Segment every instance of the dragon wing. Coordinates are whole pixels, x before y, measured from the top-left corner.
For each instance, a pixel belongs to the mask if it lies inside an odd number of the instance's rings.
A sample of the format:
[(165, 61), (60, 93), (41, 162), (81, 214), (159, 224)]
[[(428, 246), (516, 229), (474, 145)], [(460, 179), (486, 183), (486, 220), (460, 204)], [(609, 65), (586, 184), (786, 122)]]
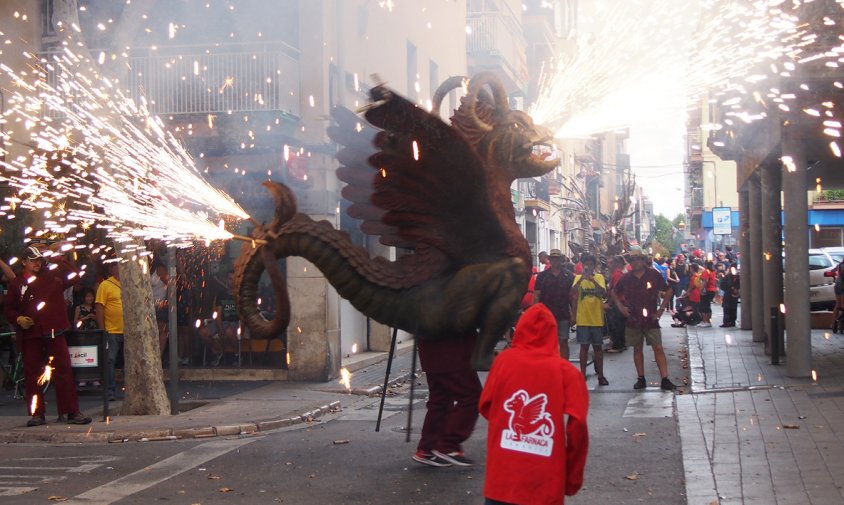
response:
[(349, 112), (336, 111), (333, 115), (338, 125), (329, 129), (331, 138), (345, 146), (337, 156), (342, 165), (337, 176), (348, 184), (341, 194), (352, 203), (348, 210), (349, 216), (363, 220), (361, 228), (365, 233), (379, 236), (382, 243), (415, 250), (415, 254), (399, 259), (414, 262), (430, 276), (441, 270), (506, 257), (507, 243), (505, 233), (492, 207), (484, 163), (462, 135), (438, 118), (403, 98), (382, 88), (376, 88), (373, 94), (380, 99), (366, 113), (366, 120), (382, 130), (377, 132)]

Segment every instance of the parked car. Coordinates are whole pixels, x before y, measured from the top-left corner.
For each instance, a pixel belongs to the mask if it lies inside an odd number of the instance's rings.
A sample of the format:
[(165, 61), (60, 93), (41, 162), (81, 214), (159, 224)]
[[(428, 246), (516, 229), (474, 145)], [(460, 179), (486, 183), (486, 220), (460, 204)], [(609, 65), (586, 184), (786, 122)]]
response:
[(844, 259), (844, 247), (824, 247), (820, 249), (828, 254), (836, 264), (841, 263)]
[(835, 305), (834, 283), (838, 262), (834, 260), (830, 254), (821, 249), (809, 249), (808, 254), (809, 266), (810, 302), (811, 310), (833, 309)]

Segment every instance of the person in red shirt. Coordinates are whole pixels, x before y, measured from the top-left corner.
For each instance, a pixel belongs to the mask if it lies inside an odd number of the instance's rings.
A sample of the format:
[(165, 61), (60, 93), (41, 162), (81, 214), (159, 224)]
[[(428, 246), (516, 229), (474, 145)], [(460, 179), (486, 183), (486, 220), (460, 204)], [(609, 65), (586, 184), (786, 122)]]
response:
[(67, 424), (88, 424), (92, 419), (80, 412), (75, 383), (73, 377), (68, 349), (64, 333), (71, 327), (63, 292), (79, 280), (78, 270), (62, 256), (56, 254), (52, 256), (57, 269), (44, 266), (43, 255), (37, 247), (31, 246), (26, 249), (22, 262), (22, 274), (10, 282), (6, 299), (5, 312), (7, 319), (16, 324), (16, 339), (23, 356), (23, 366), (27, 404), (31, 418), (26, 425), (30, 427), (46, 424), (44, 399), (37, 381), (44, 369), (45, 356), (52, 356), (52, 381), (55, 386), (58, 413), (60, 417), (67, 414)]
[(703, 322), (697, 326), (700, 328), (707, 328), (712, 327), (711, 322), (712, 311), (711, 304), (717, 293), (717, 278), (712, 261), (707, 261), (701, 273), (701, 279), (702, 285), (700, 297), (700, 311)]
[(647, 257), (639, 246), (632, 246), (628, 254), (628, 260), (633, 269), (624, 274), (611, 292), (612, 299), (626, 320), (625, 334), (626, 344), (634, 348), (634, 363), (638, 377), (633, 389), (643, 389), (647, 387), (644, 371), (643, 347), (645, 343), (651, 345), (661, 378), (661, 389), (666, 390), (673, 390), (677, 388), (668, 377), (667, 363), (662, 343), (659, 321), (667, 306), (670, 293), (663, 297), (660, 304), (660, 292), (672, 290), (658, 271), (648, 265)]
[(516, 327), (512, 347), (500, 353), (493, 363), (480, 398), (480, 412), (488, 421), (487, 454), (484, 493), (487, 504), (563, 505), (565, 496), (575, 495), (582, 486), (588, 447), (588, 429), (587, 425), (588, 395), (585, 383), (579, 371), (559, 355), (556, 318), (545, 305), (535, 304), (523, 314)]

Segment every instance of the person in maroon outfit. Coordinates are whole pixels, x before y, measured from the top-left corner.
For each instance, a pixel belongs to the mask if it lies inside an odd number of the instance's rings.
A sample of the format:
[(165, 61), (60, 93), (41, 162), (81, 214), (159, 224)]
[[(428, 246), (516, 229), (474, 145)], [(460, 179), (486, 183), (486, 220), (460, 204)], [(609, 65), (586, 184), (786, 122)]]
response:
[[(645, 343), (651, 346), (661, 378), (661, 389), (670, 391), (677, 388), (668, 377), (667, 363), (662, 343), (662, 338), (659, 321), (664, 312), (671, 294), (671, 289), (660, 273), (650, 265), (640, 246), (631, 246), (628, 257), (632, 270), (623, 274), (611, 292), (613, 301), (625, 319), (625, 335), (626, 345), (634, 348), (634, 364), (638, 377), (633, 389), (643, 389), (648, 386), (644, 374), (644, 358), (643, 347)], [(660, 301), (660, 292), (668, 292), (666, 296)]]
[(9, 321), (16, 324), (16, 342), (23, 355), (23, 365), (27, 405), (31, 417), (26, 426), (38, 426), (46, 423), (44, 399), (37, 381), (44, 369), (45, 356), (51, 356), (53, 369), (52, 380), (56, 392), (58, 413), (60, 417), (67, 414), (67, 424), (89, 424), (91, 419), (80, 412), (75, 384), (72, 373), (68, 349), (64, 332), (71, 328), (63, 292), (79, 280), (78, 271), (65, 258), (58, 255), (54, 255), (56, 268), (45, 266), (41, 252), (35, 245), (26, 249), (22, 263), (22, 275), (10, 281), (5, 308), (5, 313)]
[(479, 415), (478, 406), (482, 387), (476, 371), (470, 366), (470, 357), (475, 345), (476, 333), (460, 337), (453, 337), (436, 340), (418, 340), (420, 364), (425, 372), (429, 389), (426, 415), (422, 427), (420, 440), (413, 458), (417, 462), (435, 467), (456, 466), (470, 466), (474, 463), (464, 455), (461, 444), (472, 434)]

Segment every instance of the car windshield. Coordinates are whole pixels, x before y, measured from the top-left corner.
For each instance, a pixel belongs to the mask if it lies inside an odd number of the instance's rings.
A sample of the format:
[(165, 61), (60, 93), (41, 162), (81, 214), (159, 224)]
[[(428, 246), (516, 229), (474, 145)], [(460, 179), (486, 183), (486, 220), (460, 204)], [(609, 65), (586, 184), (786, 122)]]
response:
[(827, 256), (823, 254), (810, 254), (808, 258), (809, 260), (809, 270), (816, 270), (828, 268), (833, 267), (833, 264)]

